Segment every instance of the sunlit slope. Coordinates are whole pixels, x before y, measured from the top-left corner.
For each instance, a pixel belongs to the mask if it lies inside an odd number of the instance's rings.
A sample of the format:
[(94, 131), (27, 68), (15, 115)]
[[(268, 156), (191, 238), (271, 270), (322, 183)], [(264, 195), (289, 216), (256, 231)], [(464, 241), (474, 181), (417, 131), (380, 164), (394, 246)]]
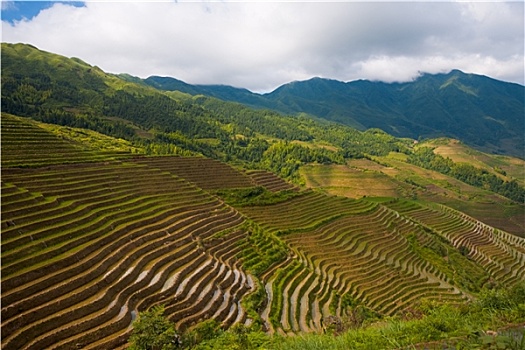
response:
[[(411, 186), (395, 179), (382, 172), (371, 169), (361, 168), (345, 165), (308, 165), (301, 168), (301, 174), (304, 179), (307, 187), (320, 189), (328, 193), (357, 199), (365, 196), (386, 197), (401, 197), (410, 195)], [(367, 161), (358, 161), (363, 164)]]
[[(346, 165), (309, 165), (301, 168), (301, 174), (305, 181), (307, 187), (319, 189), (330, 194), (345, 196), (351, 198), (360, 198), (364, 196), (419, 199), (444, 204), (466, 213), (487, 224), (520, 236), (525, 236), (525, 210), (523, 205), (510, 201), (506, 198), (484, 189), (474, 187), (449, 176), (434, 171), (421, 168), (407, 162), (405, 154), (392, 154), (386, 157), (373, 157), (373, 160), (365, 159), (348, 160)], [(519, 159), (500, 156), (492, 156), (484, 154), (463, 146), (465, 152), (454, 153), (458, 159), (467, 159), (474, 156), (484, 161), (479, 161), (480, 168), (495, 172), (495, 162), (509, 173), (505, 177), (509, 180), (518, 180), (521, 168)], [(436, 152), (444, 151), (442, 147), (437, 147)]]
[(419, 147), (429, 146), (433, 148), (435, 153), (449, 158), (458, 163), (467, 163), (497, 175), (508, 181), (515, 180), (519, 182), (522, 186), (525, 184), (525, 161), (522, 159), (499, 155), (484, 153), (471, 148), (457, 140), (444, 138), (430, 140), (420, 143)]
[[(123, 143), (119, 144), (115, 139), (111, 138), (113, 143), (115, 143), (114, 147), (101, 150), (88, 144), (70, 140), (58, 136), (42, 126), (48, 124), (38, 123), (26, 118), (22, 118), (3, 113), (1, 120), (2, 137), (1, 142), (2, 155), (1, 164), (3, 168), (18, 167), (30, 167), (59, 164), (90, 162), (128, 157), (131, 146), (125, 147)], [(88, 131), (81, 132), (87, 137)], [(99, 134), (101, 139), (104, 136)]]
[[(264, 282), (271, 299), (266, 312), (268, 323), (280, 332), (319, 331), (323, 326), (323, 319), (331, 315), (346, 316), (350, 306), (362, 304), (379, 313), (389, 315), (411, 308), (422, 299), (446, 300), (453, 302), (462, 302), (469, 298), (469, 291), (474, 291), (491, 279), (510, 285), (525, 278), (522, 267), (525, 262), (523, 239), (493, 229), (465, 216), (453, 214), (445, 208), (436, 211), (446, 223), (449, 216), (456, 218), (448, 231), (437, 231), (418, 218), (409, 216), (402, 216), (396, 211), (374, 202), (333, 197), (313, 192), (306, 192), (288, 201), (266, 206), (252, 206), (240, 208), (241, 212), (286, 242), (293, 252), (293, 257), (272, 274), (265, 276)], [(500, 254), (495, 263), (486, 261), (491, 251)], [(460, 254), (457, 249), (464, 245), (469, 249), (468, 253)]]

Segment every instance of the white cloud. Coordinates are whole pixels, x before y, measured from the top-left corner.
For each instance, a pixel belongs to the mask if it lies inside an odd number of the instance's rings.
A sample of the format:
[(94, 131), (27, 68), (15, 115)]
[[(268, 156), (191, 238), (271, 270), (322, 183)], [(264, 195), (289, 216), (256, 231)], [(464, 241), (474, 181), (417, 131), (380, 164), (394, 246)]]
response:
[(516, 74), (523, 76), (524, 72), (523, 61), (523, 56), (516, 55), (509, 57), (505, 60), (499, 60), (493, 57), (475, 54), (456, 57), (432, 56), (425, 57), (389, 56), (372, 57), (366, 61), (358, 62), (354, 64), (356, 79), (361, 76), (365, 76), (371, 80), (377, 80), (387, 82), (401, 82), (413, 80), (423, 72), (430, 73), (445, 73), (454, 68), (470, 73), (485, 75), (492, 77), (498, 77), (503, 80), (512, 81)]
[(342, 80), (371, 79), (390, 81), (405, 81), (414, 78), (419, 71), (440, 72), (456, 68), (523, 84), (523, 3), (361, 3), (336, 2), (332, 3), (267, 3), (255, 2), (251, 3), (195, 2), (142, 2), (88, 2), (85, 7), (77, 8), (63, 4), (56, 4), (29, 21), (22, 21), (11, 25), (3, 22), (3, 41), (30, 43), (44, 50), (77, 57), (111, 72), (124, 72), (143, 77), (151, 75), (168, 75), (192, 83), (233, 85), (259, 91), (267, 91), (289, 81), (318, 76)]

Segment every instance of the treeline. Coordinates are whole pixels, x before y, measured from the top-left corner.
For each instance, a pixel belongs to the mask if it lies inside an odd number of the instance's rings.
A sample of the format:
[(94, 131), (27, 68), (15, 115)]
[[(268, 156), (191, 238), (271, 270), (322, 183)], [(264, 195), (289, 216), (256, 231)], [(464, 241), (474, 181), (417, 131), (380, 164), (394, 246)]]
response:
[(251, 109), (239, 104), (230, 102), (226, 102), (213, 98), (200, 96), (192, 99), (197, 103), (207, 109), (213, 115), (213, 119), (224, 125), (228, 125), (232, 133), (244, 135), (248, 137), (253, 137), (260, 134), (279, 139), (289, 141), (312, 141), (314, 138), (310, 131), (303, 126), (299, 124), (295, 118), (290, 116), (283, 116), (273, 111)]
[(199, 96), (192, 99), (209, 110), (215, 120), (219, 121), (223, 125), (228, 125), (232, 133), (244, 135), (250, 137), (260, 134), (287, 141), (318, 141), (325, 142), (339, 148), (344, 158), (361, 158), (369, 156), (385, 156), (392, 152), (411, 153), (410, 146), (412, 140), (396, 138), (378, 129), (372, 129), (362, 132), (349, 127), (324, 120), (316, 120), (306, 115), (292, 116), (285, 116), (272, 111), (251, 109), (245, 106), (231, 102), (226, 102), (213, 98)]
[(131, 127), (121, 122), (115, 121), (110, 121), (106, 119), (91, 115), (81, 114), (75, 114), (54, 109), (52, 110), (47, 110), (41, 109), (40, 111), (32, 115), (33, 119), (46, 123), (78, 128), (82, 128), (92, 130), (106, 135), (131, 141), (135, 140), (135, 130)]
[(408, 159), (410, 163), (428, 169), (437, 171), (443, 174), (448, 175), (468, 184), (479, 188), (483, 188), (494, 192), (520, 203), (525, 203), (525, 189), (518, 184), (515, 180), (510, 181), (505, 181), (496, 175), (490, 173), (484, 169), (480, 169), (468, 164), (462, 163), (455, 163), (450, 159), (434, 153), (432, 148), (428, 147), (421, 147), (413, 152)]
[(261, 166), (277, 174), (282, 177), (297, 180), (299, 176), (298, 171), (300, 166), (309, 163), (332, 164), (344, 164), (344, 158), (340, 152), (336, 152), (321, 148), (313, 149), (284, 141), (273, 144), (264, 154), (260, 162)]

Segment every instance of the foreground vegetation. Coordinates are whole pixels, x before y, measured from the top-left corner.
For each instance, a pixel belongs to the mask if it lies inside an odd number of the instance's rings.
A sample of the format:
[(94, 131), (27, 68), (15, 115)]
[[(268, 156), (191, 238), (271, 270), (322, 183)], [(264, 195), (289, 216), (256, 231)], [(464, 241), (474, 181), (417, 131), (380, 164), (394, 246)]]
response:
[[(167, 334), (166, 328), (158, 327), (157, 335), (150, 324), (152, 315), (159, 324), (166, 324), (166, 320), (162, 315), (162, 308), (144, 312), (134, 324), (135, 330), (130, 340), (131, 349), (146, 349), (155, 347), (143, 345), (148, 341), (159, 341), (156, 348), (171, 349), (277, 349), (281, 350), (298, 349), (312, 350), (321, 349), (389, 349), (412, 348), (440, 349), (445, 348), (468, 349), (512, 349), (519, 350), (525, 348), (525, 283), (510, 289), (483, 289), (476, 301), (461, 305), (442, 304), (423, 300), (418, 306), (402, 316), (397, 317), (379, 318), (356, 309), (353, 316), (327, 325), (325, 334), (309, 334), (292, 337), (269, 336), (256, 327), (237, 326), (227, 330), (222, 330), (219, 323), (208, 321), (183, 334), (175, 335), (175, 328), (170, 328), (169, 334), (174, 334), (163, 341), (162, 334)], [(149, 333), (143, 330), (144, 326), (149, 327)]]

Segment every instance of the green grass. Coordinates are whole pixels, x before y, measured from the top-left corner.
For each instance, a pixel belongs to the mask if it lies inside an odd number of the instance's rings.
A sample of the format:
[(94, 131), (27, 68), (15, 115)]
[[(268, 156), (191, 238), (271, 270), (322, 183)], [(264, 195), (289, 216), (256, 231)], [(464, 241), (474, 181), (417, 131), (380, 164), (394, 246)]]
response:
[(239, 259), (242, 259), (243, 265), (244, 268), (256, 276), (260, 276), (271, 267), (271, 266), (284, 260), (289, 252), (289, 248), (276, 236), (265, 230), (255, 223), (249, 220), (248, 220), (242, 225), (249, 233), (246, 237), (238, 242), (239, 245), (243, 245), (243, 250), (237, 255)]

